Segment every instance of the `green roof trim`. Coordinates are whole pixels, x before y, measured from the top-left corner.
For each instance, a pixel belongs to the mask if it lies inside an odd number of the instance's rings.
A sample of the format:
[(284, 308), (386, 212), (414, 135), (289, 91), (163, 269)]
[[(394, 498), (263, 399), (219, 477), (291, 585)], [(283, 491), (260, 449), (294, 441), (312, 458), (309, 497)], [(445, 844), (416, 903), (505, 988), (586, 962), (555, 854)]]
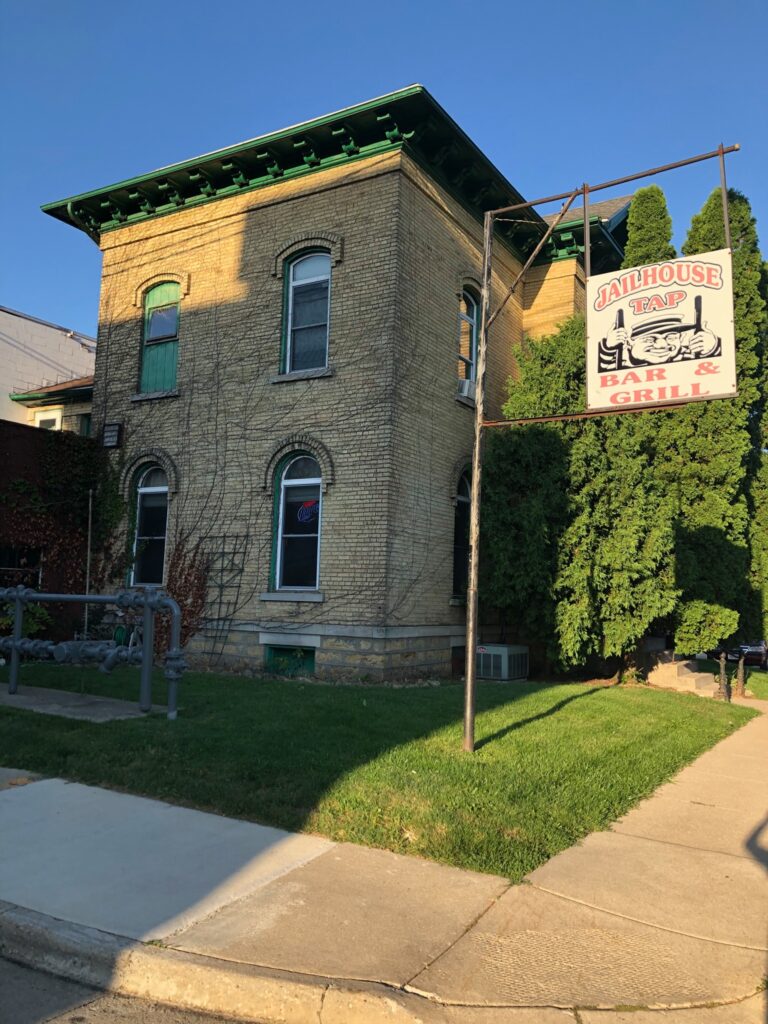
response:
[[(603, 221), (597, 217), (589, 217), (590, 248), (592, 275), (612, 271), (620, 266), (624, 256), (623, 248)], [(545, 246), (541, 256), (536, 260), (537, 265), (577, 257), (583, 258), (584, 250), (584, 219), (581, 219), (558, 225)]]
[[(480, 150), (423, 86), (414, 85), (342, 110), (99, 189), (43, 205), (42, 211), (85, 232), (97, 242), (102, 233), (153, 218), (372, 156), (403, 149), (422, 166), (477, 218), (487, 210), (523, 202), (522, 196)], [(497, 233), (521, 257), (531, 250), (546, 226), (538, 213), (532, 209), (521, 211), (518, 224), (498, 224)]]
[(38, 405), (43, 406), (72, 404), (78, 402), (87, 401), (93, 396), (93, 383), (77, 385), (70, 388), (62, 387), (54, 391), (47, 389), (35, 391), (10, 393), (8, 397), (13, 401), (26, 405)]

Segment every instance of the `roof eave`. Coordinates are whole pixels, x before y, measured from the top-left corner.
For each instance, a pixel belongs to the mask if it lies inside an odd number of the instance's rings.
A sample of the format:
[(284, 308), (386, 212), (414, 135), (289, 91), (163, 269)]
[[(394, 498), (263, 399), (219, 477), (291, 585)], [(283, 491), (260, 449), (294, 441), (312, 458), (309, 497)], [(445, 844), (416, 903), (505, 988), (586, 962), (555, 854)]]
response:
[[(105, 187), (42, 206), (43, 211), (84, 231), (97, 241), (102, 232), (275, 183), (404, 147), (426, 164), (436, 179), (447, 186), (467, 208), (480, 217), (488, 209), (524, 201), (520, 194), (422, 85), (415, 85), (324, 116)], [(544, 222), (532, 209), (524, 216), (533, 228), (543, 230)]]

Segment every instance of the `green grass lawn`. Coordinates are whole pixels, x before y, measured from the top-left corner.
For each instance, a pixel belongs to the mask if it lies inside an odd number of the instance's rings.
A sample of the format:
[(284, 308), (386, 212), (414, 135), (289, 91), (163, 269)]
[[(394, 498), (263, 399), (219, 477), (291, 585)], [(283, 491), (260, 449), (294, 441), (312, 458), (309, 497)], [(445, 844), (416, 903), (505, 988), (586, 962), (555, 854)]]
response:
[(768, 672), (752, 668), (748, 672), (746, 680), (746, 689), (752, 692), (757, 699), (768, 700)]
[[(174, 723), (157, 714), (138, 720), (95, 725), (0, 707), (0, 763), (98, 785), (109, 786), (281, 827), (423, 856), (452, 865), (500, 874), (515, 880), (591, 831), (605, 827), (689, 761), (741, 725), (755, 712), (743, 708), (649, 688), (600, 687), (581, 684), (481, 684), (478, 691), (477, 752), (472, 756), (461, 752), (462, 687), (457, 685), (399, 689), (315, 684), (188, 673), (180, 685), (180, 716)], [(22, 668), (22, 682), (137, 699), (138, 670), (121, 669), (109, 677), (90, 669), (28, 664)], [(164, 701), (164, 686), (159, 676), (154, 699)]]

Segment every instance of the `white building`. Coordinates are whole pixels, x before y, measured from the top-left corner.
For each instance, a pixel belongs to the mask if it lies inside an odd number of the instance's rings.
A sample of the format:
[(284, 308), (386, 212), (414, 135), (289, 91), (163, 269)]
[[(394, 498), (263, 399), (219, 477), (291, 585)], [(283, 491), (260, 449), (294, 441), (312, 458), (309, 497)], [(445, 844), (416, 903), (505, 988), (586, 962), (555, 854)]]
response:
[(29, 422), (28, 408), (8, 397), (13, 393), (28, 392), (75, 379), (93, 376), (96, 339), (5, 307), (0, 306), (0, 418), (23, 423)]

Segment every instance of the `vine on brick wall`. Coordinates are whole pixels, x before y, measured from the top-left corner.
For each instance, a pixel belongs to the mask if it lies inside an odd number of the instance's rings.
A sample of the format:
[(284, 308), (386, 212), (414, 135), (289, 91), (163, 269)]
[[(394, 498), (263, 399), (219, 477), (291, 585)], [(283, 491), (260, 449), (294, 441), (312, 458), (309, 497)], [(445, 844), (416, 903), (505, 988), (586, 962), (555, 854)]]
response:
[[(165, 591), (179, 603), (181, 611), (181, 647), (185, 647), (191, 636), (198, 632), (202, 624), (206, 599), (209, 569), (209, 559), (200, 542), (191, 545), (187, 538), (180, 535), (175, 538), (167, 561)], [(170, 616), (157, 616), (154, 649), (155, 659), (162, 660), (168, 648), (170, 637)]]

